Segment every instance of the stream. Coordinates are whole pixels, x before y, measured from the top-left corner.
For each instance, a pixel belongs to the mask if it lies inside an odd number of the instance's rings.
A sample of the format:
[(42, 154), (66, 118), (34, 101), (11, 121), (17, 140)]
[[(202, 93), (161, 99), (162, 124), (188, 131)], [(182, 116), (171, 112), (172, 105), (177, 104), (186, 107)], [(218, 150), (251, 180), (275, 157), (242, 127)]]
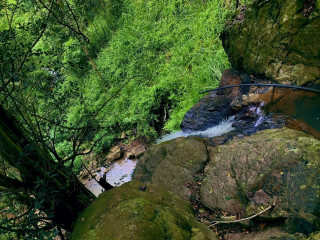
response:
[[(122, 159), (115, 162), (107, 169), (105, 167), (101, 167), (100, 171), (96, 172), (97, 176), (105, 178), (108, 183), (115, 187), (121, 186), (123, 184), (132, 180), (132, 175), (138, 161), (134, 158), (133, 160), (125, 158), (126, 159)], [(97, 196), (103, 192), (103, 188), (93, 179), (91, 180), (86, 179), (84, 182), (85, 186), (96, 196)], [(106, 172), (105, 174), (105, 170), (107, 170)]]
[[(282, 96), (275, 101), (266, 103), (262, 100), (258, 103), (247, 106), (233, 115), (224, 120), (217, 125), (202, 131), (187, 132), (179, 131), (165, 135), (156, 141), (157, 144), (180, 137), (196, 136), (208, 138), (213, 138), (228, 133), (231, 137), (237, 135), (250, 135), (260, 130), (272, 128), (277, 128), (285, 126), (294, 129), (307, 132), (320, 140), (320, 94), (305, 91), (289, 90), (286, 89), (284, 93), (282, 90)], [(139, 160), (124, 158), (113, 163), (107, 168), (101, 167), (100, 171), (96, 172), (97, 176), (102, 177), (115, 188), (127, 182), (131, 181), (134, 170)], [(104, 189), (94, 180), (87, 180), (83, 182), (91, 192), (92, 191), (97, 197)]]

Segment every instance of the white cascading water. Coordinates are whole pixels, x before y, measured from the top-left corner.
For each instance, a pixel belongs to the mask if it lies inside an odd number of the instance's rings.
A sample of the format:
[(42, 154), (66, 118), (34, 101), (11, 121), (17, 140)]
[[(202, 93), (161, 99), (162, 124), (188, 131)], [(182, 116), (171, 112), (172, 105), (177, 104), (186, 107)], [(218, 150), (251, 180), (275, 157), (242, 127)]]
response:
[(235, 129), (232, 127), (233, 121), (235, 117), (233, 116), (225, 120), (224, 120), (219, 124), (215, 126), (202, 131), (187, 132), (179, 131), (165, 135), (160, 139), (159, 138), (156, 142), (157, 144), (174, 139), (180, 137), (195, 136), (199, 136), (206, 137), (210, 138), (223, 135), (223, 134), (231, 131)]
[(255, 129), (256, 128), (264, 122), (266, 117), (264, 111), (260, 108), (266, 104), (262, 101), (259, 105), (255, 110), (255, 113), (259, 116), (257, 120), (254, 125)]

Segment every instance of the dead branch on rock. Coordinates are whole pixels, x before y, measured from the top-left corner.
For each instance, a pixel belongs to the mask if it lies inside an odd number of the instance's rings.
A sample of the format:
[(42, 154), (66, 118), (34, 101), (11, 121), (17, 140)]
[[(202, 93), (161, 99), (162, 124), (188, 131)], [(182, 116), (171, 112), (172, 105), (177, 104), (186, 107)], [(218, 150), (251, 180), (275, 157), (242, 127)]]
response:
[(217, 220), (210, 223), (214, 223), (209, 226), (209, 227), (216, 226), (214, 225), (220, 224), (224, 224), (235, 223), (249, 220), (254, 218), (266, 212), (271, 209), (276, 205), (274, 203), (262, 211), (256, 214), (249, 217), (236, 220), (226, 221), (217, 221)]

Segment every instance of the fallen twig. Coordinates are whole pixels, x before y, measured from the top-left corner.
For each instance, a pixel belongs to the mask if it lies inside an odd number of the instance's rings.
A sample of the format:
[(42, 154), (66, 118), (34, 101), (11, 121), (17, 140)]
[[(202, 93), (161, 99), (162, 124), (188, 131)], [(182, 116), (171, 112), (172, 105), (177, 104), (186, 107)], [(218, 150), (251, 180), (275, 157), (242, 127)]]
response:
[(214, 221), (210, 223), (214, 223), (209, 226), (210, 227), (211, 227), (218, 224), (224, 223), (226, 224), (231, 223), (235, 223), (244, 221), (252, 219), (266, 212), (275, 206), (275, 204), (273, 204), (271, 205), (262, 211), (254, 215), (249, 217), (236, 220), (226, 221)]

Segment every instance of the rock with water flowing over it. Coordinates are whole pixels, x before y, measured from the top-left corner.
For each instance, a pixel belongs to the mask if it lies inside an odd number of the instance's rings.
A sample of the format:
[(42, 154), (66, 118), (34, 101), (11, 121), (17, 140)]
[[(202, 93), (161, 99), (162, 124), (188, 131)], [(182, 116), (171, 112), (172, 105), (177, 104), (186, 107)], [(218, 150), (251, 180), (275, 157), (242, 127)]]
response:
[[(192, 132), (207, 129), (218, 125), (225, 120), (231, 117), (235, 119), (234, 120), (232, 125), (235, 129), (231, 135), (236, 135), (241, 134), (250, 135), (257, 131), (272, 128), (278, 128), (283, 126), (283, 123), (273, 119), (273, 115), (266, 115), (261, 107), (273, 100), (274, 92), (273, 88), (267, 87), (262, 87), (258, 88), (253, 86), (249, 87), (245, 86), (240, 88), (238, 87), (215, 91), (206, 95), (186, 113), (181, 124), (181, 129), (185, 132)], [(226, 69), (223, 73), (219, 88), (232, 85), (236, 85), (253, 81), (267, 82), (266, 80), (258, 79), (240, 71), (232, 69)], [(279, 97), (283, 97), (283, 92), (281, 93)]]
[(139, 161), (133, 175), (133, 179), (145, 182), (150, 182), (156, 185), (178, 194), (187, 199), (189, 198), (191, 194), (190, 185), (195, 184), (194, 175), (200, 171), (204, 166), (208, 158), (206, 146), (202, 139), (190, 137), (191, 138), (178, 138), (174, 140), (165, 142), (155, 146), (148, 150)]
[[(205, 96), (188, 111), (185, 115), (183, 120), (181, 124), (181, 129), (186, 132), (191, 131), (202, 131), (211, 127), (219, 124), (223, 120), (230, 116), (234, 111), (230, 108), (230, 104), (234, 98), (240, 96), (243, 90), (236, 88), (215, 92), (213, 92)], [(223, 86), (242, 84), (240, 83), (245, 82), (248, 76), (241, 72), (237, 71), (233, 69), (228, 69), (223, 72), (222, 78), (220, 83), (220, 87), (225, 87)]]
[(260, 212), (268, 206), (275, 205), (272, 210), (265, 213), (261, 216), (272, 219), (282, 217), (286, 218), (298, 212), (311, 214), (320, 218), (320, 141), (302, 132), (284, 128), (282, 129), (271, 129), (258, 132), (249, 137), (245, 137), (241, 139), (235, 139), (223, 145), (210, 149), (209, 156), (210, 160), (205, 169), (205, 173), (206, 177), (202, 183), (201, 192), (201, 200), (207, 205), (213, 208), (218, 208), (236, 215), (239, 214), (244, 217), (250, 216)]
[(289, 83), (300, 86), (305, 85), (320, 85), (320, 60), (319, 56), (320, 52), (320, 10), (319, 1), (291, 0), (273, 0), (271, 1), (256, 1), (251, 5), (239, 8), (237, 15), (222, 34), (222, 41), (225, 50), (233, 67), (247, 72), (251, 74), (263, 75), (280, 83)]
[(71, 238), (73, 240), (103, 240), (107, 239), (136, 240), (178, 239), (185, 240), (217, 240), (216, 236), (204, 225), (196, 221), (189, 203), (176, 195), (150, 184), (143, 184), (133, 181), (122, 186), (103, 193), (80, 214), (74, 228)]

